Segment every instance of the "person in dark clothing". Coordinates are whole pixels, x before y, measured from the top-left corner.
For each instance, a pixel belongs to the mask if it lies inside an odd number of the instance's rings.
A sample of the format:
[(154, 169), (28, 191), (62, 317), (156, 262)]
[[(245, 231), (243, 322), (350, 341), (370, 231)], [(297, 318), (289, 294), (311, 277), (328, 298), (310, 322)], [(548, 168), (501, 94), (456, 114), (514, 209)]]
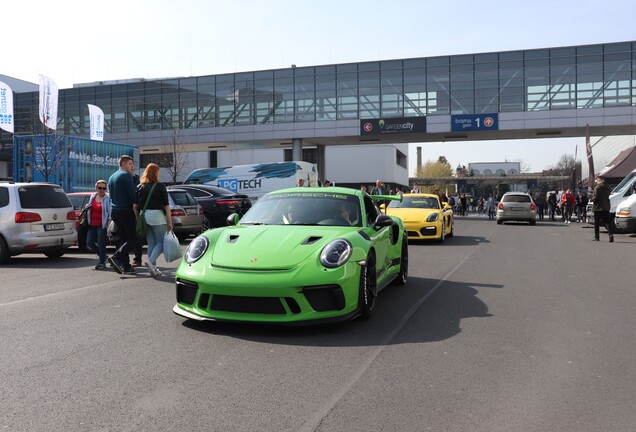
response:
[[(135, 242), (134, 253), (134, 258), (132, 264), (133, 267), (140, 267), (142, 264), (142, 260), (143, 246), (146, 239), (142, 236), (137, 236), (137, 241)], [(133, 181), (138, 194), (141, 185), (139, 175), (134, 173), (134, 166), (132, 171), (133, 177)]]
[(555, 219), (555, 215), (557, 204), (557, 200), (556, 193), (552, 193), (548, 195), (547, 203), (548, 202), (549, 219), (552, 221), (556, 220)]
[(594, 241), (599, 241), (599, 230), (601, 222), (606, 228), (609, 235), (609, 242), (613, 242), (614, 240), (612, 229), (612, 224), (610, 220), (610, 201), (609, 196), (611, 192), (609, 187), (605, 183), (604, 178), (600, 176), (596, 178), (596, 186), (595, 186), (592, 199), (593, 203), (592, 209), (594, 213)]
[(587, 218), (587, 208), (588, 200), (587, 193), (583, 193), (583, 191), (579, 191), (576, 199), (577, 217), (577, 222), (586, 222)]
[(119, 170), (111, 175), (108, 182), (108, 188), (110, 193), (111, 205), (111, 216), (117, 227), (118, 235), (117, 250), (108, 260), (114, 270), (120, 274), (134, 274), (135, 272), (130, 263), (129, 253), (134, 247), (137, 240), (136, 229), (136, 220), (133, 205), (136, 201), (136, 191), (132, 174), (134, 165), (132, 157), (127, 155), (122, 155), (119, 159)]

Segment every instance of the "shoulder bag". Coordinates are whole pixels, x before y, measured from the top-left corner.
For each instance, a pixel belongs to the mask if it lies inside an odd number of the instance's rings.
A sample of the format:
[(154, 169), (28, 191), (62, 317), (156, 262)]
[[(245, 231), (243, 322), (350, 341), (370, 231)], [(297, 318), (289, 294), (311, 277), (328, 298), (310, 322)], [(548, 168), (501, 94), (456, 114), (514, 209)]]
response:
[(145, 219), (145, 212), (149, 202), (151, 196), (156, 185), (154, 182), (151, 187), (143, 208), (140, 212), (137, 220), (136, 227), (136, 231), (138, 235), (142, 236), (146, 236), (148, 228), (147, 223)]

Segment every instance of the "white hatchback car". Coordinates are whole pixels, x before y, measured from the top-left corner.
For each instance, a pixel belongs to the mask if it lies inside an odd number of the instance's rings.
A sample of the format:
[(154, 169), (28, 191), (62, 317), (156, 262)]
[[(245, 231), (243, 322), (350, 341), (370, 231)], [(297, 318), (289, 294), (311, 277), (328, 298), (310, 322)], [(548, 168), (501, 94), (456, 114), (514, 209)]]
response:
[(532, 225), (536, 225), (536, 206), (529, 194), (520, 192), (507, 192), (502, 197), (498, 205), (496, 215), (496, 220), (497, 224), (501, 224), (505, 221), (527, 221)]
[(76, 244), (77, 240), (77, 233), (75, 227), (75, 217), (73, 207), (64, 191), (60, 186), (47, 183), (19, 183), (2, 181), (0, 185), (0, 263), (5, 263), (13, 256), (25, 253), (43, 253), (50, 258), (59, 258), (66, 252), (67, 248)]

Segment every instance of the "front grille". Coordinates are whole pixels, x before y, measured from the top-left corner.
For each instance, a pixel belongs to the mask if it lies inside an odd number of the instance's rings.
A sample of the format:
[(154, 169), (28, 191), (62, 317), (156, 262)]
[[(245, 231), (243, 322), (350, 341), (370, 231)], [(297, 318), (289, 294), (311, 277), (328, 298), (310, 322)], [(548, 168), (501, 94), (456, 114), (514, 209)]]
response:
[(268, 314), (287, 314), (279, 298), (265, 297), (246, 297), (219, 295), (213, 295), (210, 309), (219, 311), (243, 313)]
[(180, 279), (176, 279), (176, 291), (177, 303), (192, 305), (194, 303), (198, 289), (198, 285), (193, 282)]
[(436, 236), (437, 234), (437, 228), (435, 227), (426, 227), (428, 228), (423, 228), (420, 230), (420, 234), (423, 236)]
[(345, 305), (344, 295), (342, 289), (339, 285), (324, 285), (322, 286), (316, 286), (306, 287), (303, 289), (303, 293), (312, 308), (318, 312), (323, 312), (343, 309)]

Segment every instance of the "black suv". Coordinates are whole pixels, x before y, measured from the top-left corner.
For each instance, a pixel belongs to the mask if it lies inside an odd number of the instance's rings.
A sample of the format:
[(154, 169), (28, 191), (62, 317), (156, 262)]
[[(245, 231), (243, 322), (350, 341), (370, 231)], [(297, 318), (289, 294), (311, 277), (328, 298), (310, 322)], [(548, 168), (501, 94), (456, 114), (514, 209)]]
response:
[(178, 189), (187, 191), (194, 197), (203, 210), (204, 220), (204, 228), (208, 229), (227, 225), (226, 219), (231, 213), (236, 213), (241, 216), (252, 206), (248, 196), (236, 193), (230, 190), (211, 185), (193, 184), (180, 184), (168, 187), (168, 190), (173, 189)]

